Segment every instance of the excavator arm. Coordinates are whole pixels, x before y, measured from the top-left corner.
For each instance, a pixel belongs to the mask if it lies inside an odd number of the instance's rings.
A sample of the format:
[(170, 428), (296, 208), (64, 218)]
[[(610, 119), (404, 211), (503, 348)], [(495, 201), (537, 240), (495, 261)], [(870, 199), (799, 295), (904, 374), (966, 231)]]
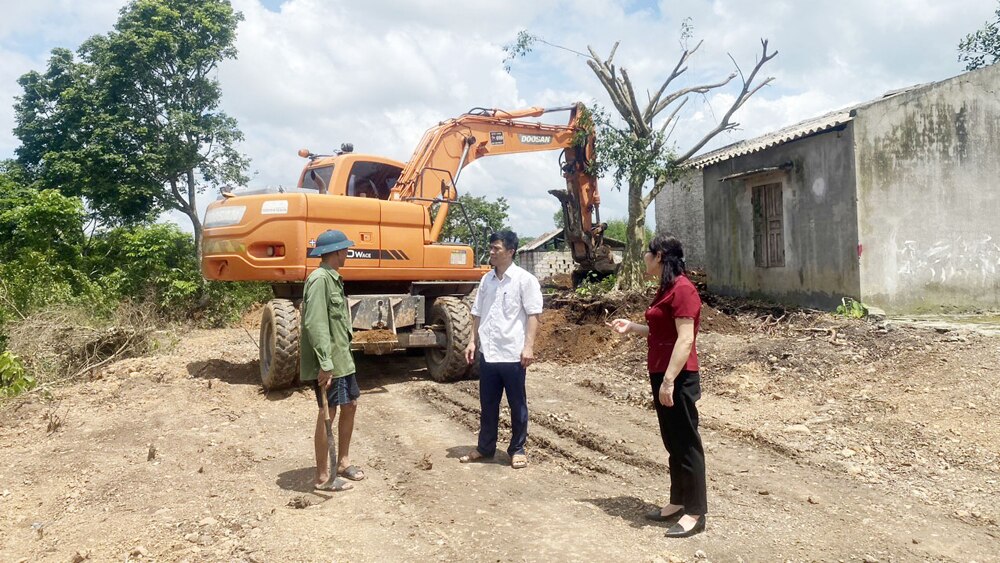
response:
[[(592, 128), (584, 129), (579, 122), (584, 110), (583, 104), (555, 108), (530, 108), (513, 111), (477, 108), (457, 118), (444, 121), (426, 132), (390, 194), (389, 199), (409, 201), (427, 206), (440, 204), (425, 243), (432, 243), (437, 241), (444, 226), (451, 203), (458, 199), (456, 185), (463, 169), (477, 159), (496, 155), (555, 150), (562, 150), (560, 165), (566, 184), (566, 189), (549, 191), (562, 203), (565, 221), (565, 239), (581, 269), (608, 272), (614, 269), (609, 250), (603, 243), (603, 232), (606, 225), (600, 222), (599, 209), (600, 201), (596, 178), (588, 172), (587, 165), (594, 156), (594, 134)], [(556, 111), (570, 111), (570, 119), (567, 125), (546, 124), (525, 120)]]

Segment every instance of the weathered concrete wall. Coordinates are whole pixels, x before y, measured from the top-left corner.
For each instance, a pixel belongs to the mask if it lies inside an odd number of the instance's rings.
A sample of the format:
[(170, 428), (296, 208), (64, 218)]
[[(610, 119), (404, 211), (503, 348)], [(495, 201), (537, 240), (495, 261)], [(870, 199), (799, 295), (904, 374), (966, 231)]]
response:
[(705, 246), (705, 218), (702, 174), (701, 170), (689, 170), (679, 180), (667, 186), (655, 199), (654, 208), (657, 233), (670, 233), (682, 242), (685, 254), (685, 261), (688, 268), (704, 269), (706, 265)]
[(863, 251), (861, 262), (862, 298), (891, 312), (924, 312), (957, 309), (995, 308), (1000, 306), (1000, 65), (995, 65), (876, 103), (859, 111), (855, 119), (859, 228)]
[[(707, 167), (704, 172), (705, 223), (708, 284), (710, 290), (721, 294), (758, 296), (789, 303), (815, 307), (830, 308), (840, 303), (843, 296), (860, 297), (853, 141), (851, 124), (844, 127), (794, 141)], [(719, 182), (722, 177), (757, 169), (776, 166), (789, 161), (795, 166), (784, 174), (783, 205), (785, 267), (757, 268), (753, 255), (753, 213), (751, 203), (752, 182), (741, 179)]]

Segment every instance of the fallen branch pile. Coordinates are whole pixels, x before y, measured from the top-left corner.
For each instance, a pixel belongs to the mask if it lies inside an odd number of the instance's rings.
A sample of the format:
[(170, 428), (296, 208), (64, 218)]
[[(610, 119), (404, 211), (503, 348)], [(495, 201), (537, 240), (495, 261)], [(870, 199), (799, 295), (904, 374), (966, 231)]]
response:
[(147, 354), (152, 346), (152, 335), (156, 329), (155, 318), (151, 308), (125, 303), (110, 320), (95, 319), (89, 312), (82, 309), (64, 306), (53, 307), (32, 315), (10, 326), (8, 347), (23, 359), (25, 366), (41, 384), (40, 389), (59, 382), (93, 375), (102, 367), (117, 360)]

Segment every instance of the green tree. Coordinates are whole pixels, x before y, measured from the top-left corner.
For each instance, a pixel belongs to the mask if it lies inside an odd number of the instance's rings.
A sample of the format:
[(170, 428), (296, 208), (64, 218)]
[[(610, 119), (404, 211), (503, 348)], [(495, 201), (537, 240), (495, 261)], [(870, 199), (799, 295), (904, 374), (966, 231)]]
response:
[(959, 52), (958, 61), (966, 63), (966, 70), (973, 70), (996, 63), (1000, 58), (1000, 5), (998, 5), (994, 20), (986, 22), (982, 28), (968, 35), (960, 41), (958, 48)]
[[(466, 214), (456, 204), (450, 207), (448, 218), (442, 231), (441, 240), (447, 242), (460, 242), (473, 246), (477, 261), (482, 261), (484, 256), (488, 256), (488, 238), (491, 233), (508, 228), (508, 213), (509, 205), (504, 197), (499, 197), (493, 202), (486, 198), (464, 194), (458, 197)], [(465, 219), (468, 214), (468, 223)]]
[[(606, 237), (619, 241), (625, 241), (627, 237), (627, 221), (624, 219), (612, 219), (607, 222), (607, 227), (604, 233)], [(653, 230), (645, 226), (642, 239), (643, 244), (648, 243), (654, 235)]]
[[(647, 101), (642, 105), (627, 68), (616, 65), (613, 60), (619, 43), (615, 43), (607, 57), (602, 57), (590, 46), (585, 53), (567, 49), (585, 58), (589, 67), (608, 94), (614, 107), (614, 117), (601, 110), (592, 112), (597, 138), (597, 154), (594, 172), (600, 175), (613, 171), (616, 189), (627, 189), (627, 220), (625, 238), (626, 247), (618, 279), (619, 287), (631, 290), (641, 289), (644, 281), (645, 268), (642, 260), (646, 210), (656, 197), (678, 174), (682, 166), (718, 134), (739, 127), (731, 118), (749, 99), (774, 79), (758, 77), (764, 65), (776, 56), (778, 52), (768, 52), (768, 40), (762, 40), (762, 53), (749, 73), (744, 75), (739, 66), (728, 77), (709, 83), (680, 86), (676, 81), (686, 73), (688, 62), (703, 43), (687, 49), (686, 44), (693, 34), (689, 20), (684, 21), (681, 32), (681, 43), (684, 49), (670, 74), (644, 96)], [(738, 75), (742, 84), (718, 122), (688, 148), (681, 150), (671, 138), (681, 110), (691, 95), (703, 95), (728, 86)], [(526, 31), (521, 31), (514, 43), (506, 46), (505, 67), (509, 69), (511, 60), (528, 55), (537, 43), (564, 49)]]
[(210, 187), (246, 183), (247, 159), (234, 148), (243, 137), (234, 120), (219, 109), (222, 94), (215, 75), (219, 62), (236, 57), (235, 42), (237, 24), (243, 17), (225, 0), (133, 0), (123, 8), (113, 31), (87, 39), (78, 52), (79, 61), (66, 48), (53, 50), (45, 73), (29, 72), (18, 79), (23, 91), (15, 106), (17, 123), (15, 133), (23, 144), (17, 150), (18, 159), (35, 185), (83, 197), (105, 225), (132, 224), (144, 221), (166, 210), (179, 210), (191, 220), (196, 248), (200, 248), (202, 229), (196, 206), (197, 195)]
[(94, 299), (99, 293), (97, 285), (85, 274), (82, 251), (85, 240), (83, 227), (86, 216), (80, 198), (65, 196), (54, 190), (37, 191), (20, 185), (8, 175), (0, 172), (0, 334), (7, 322), (24, 318), (39, 308), (54, 303), (69, 302), (79, 298)]

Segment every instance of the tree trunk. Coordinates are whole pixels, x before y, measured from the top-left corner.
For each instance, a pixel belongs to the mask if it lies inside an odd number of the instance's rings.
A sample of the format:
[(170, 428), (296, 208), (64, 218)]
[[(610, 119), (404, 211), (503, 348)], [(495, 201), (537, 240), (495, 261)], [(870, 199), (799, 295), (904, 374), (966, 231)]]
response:
[(638, 291), (643, 288), (646, 276), (645, 265), (643, 259), (644, 251), (643, 240), (645, 225), (645, 210), (642, 205), (642, 190), (646, 179), (633, 177), (629, 182), (628, 213), (626, 232), (626, 245), (621, 266), (619, 272), (618, 285), (620, 289), (627, 291)]
[(202, 248), (201, 244), (202, 238), (202, 225), (198, 216), (196, 201), (196, 189), (195, 178), (193, 169), (189, 169), (186, 174), (188, 193), (188, 204), (186, 212), (192, 223), (197, 261), (200, 267), (202, 256)]

